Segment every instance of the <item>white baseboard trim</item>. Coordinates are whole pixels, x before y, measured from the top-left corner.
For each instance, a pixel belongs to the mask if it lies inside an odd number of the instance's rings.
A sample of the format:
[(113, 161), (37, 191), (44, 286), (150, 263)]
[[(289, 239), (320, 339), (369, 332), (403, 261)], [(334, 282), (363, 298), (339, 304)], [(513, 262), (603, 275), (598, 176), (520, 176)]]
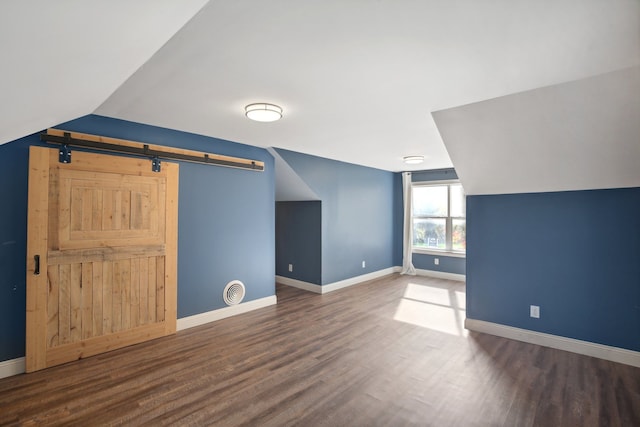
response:
[(416, 275), (451, 280), (465, 282), (466, 280), (466, 275), (432, 270), (420, 269), (416, 269)]
[(640, 367), (640, 352), (575, 339), (528, 330), (474, 319), (467, 318), (465, 321), (465, 328), (472, 331), (480, 332), (543, 346), (562, 350), (633, 366)]
[(326, 293), (340, 289), (358, 284), (392, 274), (396, 271), (396, 267), (392, 267), (384, 269), (362, 275), (335, 282), (322, 286), (322, 293)]
[(13, 359), (0, 362), (0, 379), (20, 374), (25, 373), (25, 360), (24, 356), (19, 358)]
[(295, 279), (289, 278), (282, 276), (276, 275), (275, 278), (276, 282), (285, 285), (293, 287), (320, 294), (322, 293), (322, 286), (320, 285), (302, 281)]
[(402, 269), (398, 267), (392, 267), (384, 269), (362, 275), (324, 285), (319, 285), (306, 282), (281, 276), (276, 276), (276, 282), (286, 285), (321, 294), (323, 294), (347, 287), (362, 283), (371, 280), (398, 272)]
[(258, 309), (277, 304), (277, 297), (275, 295), (235, 305), (178, 319), (177, 320), (177, 331), (179, 331), (222, 319), (252, 311)]

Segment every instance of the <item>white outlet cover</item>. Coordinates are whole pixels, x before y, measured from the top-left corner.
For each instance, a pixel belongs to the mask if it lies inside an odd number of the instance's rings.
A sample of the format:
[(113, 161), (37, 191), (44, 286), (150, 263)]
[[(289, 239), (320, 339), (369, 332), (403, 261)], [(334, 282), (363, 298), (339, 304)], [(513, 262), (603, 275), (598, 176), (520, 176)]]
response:
[(530, 317), (535, 318), (540, 318), (540, 308), (539, 306), (531, 305), (530, 308)]
[(435, 265), (439, 265), (439, 258), (434, 258), (434, 263)]

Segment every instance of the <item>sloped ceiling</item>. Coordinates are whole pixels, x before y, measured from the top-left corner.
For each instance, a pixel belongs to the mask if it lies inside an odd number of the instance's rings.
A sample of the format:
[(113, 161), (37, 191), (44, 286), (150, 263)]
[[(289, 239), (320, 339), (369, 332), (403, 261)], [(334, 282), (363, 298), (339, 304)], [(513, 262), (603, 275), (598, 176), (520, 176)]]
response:
[(3, 61), (0, 76), (0, 144), (93, 112), (103, 102), (177, 32), (205, 4), (206, 0), (138, 0), (134, 1), (72, 0), (5, 0), (0, 3), (0, 55)]
[[(277, 147), (392, 171), (408, 170), (401, 160), (404, 155), (424, 155), (427, 161), (410, 169), (462, 168), (471, 162), (475, 137), (454, 129), (462, 124), (447, 120), (446, 128), (434, 112), (542, 88), (564, 84), (640, 66), (640, 3), (636, 0), (491, 0), (424, 0), (329, 0), (320, 2), (239, 0), (208, 3), (196, 14), (203, 1), (78, 2), (10, 2), (14, 18), (2, 13), (2, 39), (12, 63), (0, 83), (14, 106), (3, 105), (0, 120), (2, 142), (84, 114), (92, 113), (222, 138), (263, 147)], [(273, 102), (284, 107), (284, 119), (270, 124), (249, 122), (243, 115), (244, 105), (259, 101)], [(463, 181), (495, 180), (489, 167), (480, 174), (459, 171)], [(50, 25), (73, 17), (75, 26)], [(544, 163), (548, 150), (537, 150), (538, 162)], [(555, 126), (548, 129), (557, 140)], [(586, 134), (591, 123), (584, 123)]]
[(437, 123), (467, 194), (492, 194), (631, 187), (640, 187), (640, 66), (568, 83), (533, 90), (433, 113), (434, 118)]
[(302, 179), (284, 159), (280, 155), (273, 147), (267, 149), (275, 159), (275, 201), (310, 201), (321, 200), (318, 196)]

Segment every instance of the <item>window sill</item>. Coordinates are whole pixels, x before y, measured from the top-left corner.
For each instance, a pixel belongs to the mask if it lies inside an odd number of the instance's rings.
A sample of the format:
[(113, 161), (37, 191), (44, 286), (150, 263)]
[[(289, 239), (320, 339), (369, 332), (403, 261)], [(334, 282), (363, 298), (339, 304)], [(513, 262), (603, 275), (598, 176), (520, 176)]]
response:
[(430, 255), (443, 256), (459, 258), (466, 258), (466, 253), (462, 252), (455, 252), (443, 250), (432, 249), (412, 248), (412, 253), (419, 254), (425, 254)]

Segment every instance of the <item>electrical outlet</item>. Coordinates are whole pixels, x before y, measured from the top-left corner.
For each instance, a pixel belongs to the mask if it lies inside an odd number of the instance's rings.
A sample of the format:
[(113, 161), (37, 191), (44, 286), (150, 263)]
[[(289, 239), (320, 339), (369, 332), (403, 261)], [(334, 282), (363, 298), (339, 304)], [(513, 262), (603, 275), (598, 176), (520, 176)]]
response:
[(365, 268), (366, 266), (366, 264), (364, 260), (362, 262), (362, 268)]
[(434, 258), (434, 263), (435, 265), (439, 265), (439, 258)]
[(530, 317), (535, 318), (540, 318), (540, 307), (535, 305), (531, 305), (530, 308)]
[(289, 272), (292, 272), (293, 270), (293, 264), (289, 264), (288, 268)]

